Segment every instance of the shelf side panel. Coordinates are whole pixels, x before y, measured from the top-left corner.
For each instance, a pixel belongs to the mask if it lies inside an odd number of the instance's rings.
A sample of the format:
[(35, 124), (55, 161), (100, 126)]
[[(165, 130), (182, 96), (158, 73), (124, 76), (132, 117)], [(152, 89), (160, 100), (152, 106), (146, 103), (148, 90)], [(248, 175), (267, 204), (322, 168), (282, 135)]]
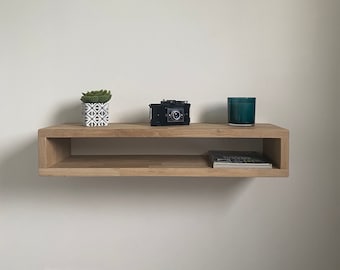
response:
[(276, 138), (268, 138), (263, 140), (263, 151), (264, 155), (268, 157), (273, 163), (274, 166), (280, 169), (285, 170), (288, 172), (289, 166), (289, 144), (288, 137), (284, 136), (286, 137)]
[(39, 137), (39, 143), (38, 141), (39, 147), (39, 167), (42, 168), (48, 168), (70, 156), (71, 152), (71, 140), (68, 138), (53, 138)]

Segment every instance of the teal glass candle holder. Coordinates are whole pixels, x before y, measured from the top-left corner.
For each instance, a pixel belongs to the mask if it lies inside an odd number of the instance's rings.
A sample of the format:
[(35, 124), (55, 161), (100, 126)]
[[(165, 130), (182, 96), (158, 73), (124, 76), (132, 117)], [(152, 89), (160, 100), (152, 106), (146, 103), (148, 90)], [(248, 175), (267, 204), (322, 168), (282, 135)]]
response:
[(228, 113), (228, 123), (229, 125), (238, 126), (253, 126), (255, 123), (255, 112), (256, 98), (254, 97), (228, 97), (227, 103)]

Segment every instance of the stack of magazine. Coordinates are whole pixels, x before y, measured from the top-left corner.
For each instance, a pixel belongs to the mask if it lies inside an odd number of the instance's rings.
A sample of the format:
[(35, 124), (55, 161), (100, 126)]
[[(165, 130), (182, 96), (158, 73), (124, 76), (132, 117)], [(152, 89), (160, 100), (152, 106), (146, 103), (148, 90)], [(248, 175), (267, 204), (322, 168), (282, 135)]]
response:
[(213, 168), (272, 168), (272, 163), (261, 154), (257, 152), (253, 151), (209, 151), (208, 154), (210, 162)]

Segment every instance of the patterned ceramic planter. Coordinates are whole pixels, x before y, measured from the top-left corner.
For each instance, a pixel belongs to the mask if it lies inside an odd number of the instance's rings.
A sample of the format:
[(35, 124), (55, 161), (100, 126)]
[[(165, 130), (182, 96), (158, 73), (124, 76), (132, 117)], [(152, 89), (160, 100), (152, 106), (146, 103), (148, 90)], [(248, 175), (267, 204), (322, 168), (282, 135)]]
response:
[(109, 122), (109, 103), (107, 102), (105, 103), (82, 103), (82, 111), (83, 125), (89, 127), (103, 126), (107, 126)]

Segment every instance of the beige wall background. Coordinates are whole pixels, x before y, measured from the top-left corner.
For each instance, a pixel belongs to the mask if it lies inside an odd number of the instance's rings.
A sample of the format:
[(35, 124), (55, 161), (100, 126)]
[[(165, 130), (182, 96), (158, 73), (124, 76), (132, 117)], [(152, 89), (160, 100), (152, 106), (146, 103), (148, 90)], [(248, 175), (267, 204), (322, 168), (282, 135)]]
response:
[[(339, 203), (339, 86), (339, 1), (304, 0), (210, 1), (174, 0), (170, 1), (136, 0), (91, 1), (1, 0), (0, 5), (0, 87), (1, 91), (0, 212), (0, 269), (87, 270), (98, 269), (169, 269), (300, 270), (339, 269)], [(110, 116), (112, 122), (148, 121), (148, 104), (170, 98), (190, 100), (192, 121), (226, 122), (225, 104), (227, 96), (257, 96), (256, 121), (274, 123), (290, 129), (290, 176), (286, 178), (225, 179), (169, 178), (54, 178), (37, 176), (37, 129), (49, 125), (80, 120), (80, 93), (85, 90), (109, 88), (113, 93)]]

